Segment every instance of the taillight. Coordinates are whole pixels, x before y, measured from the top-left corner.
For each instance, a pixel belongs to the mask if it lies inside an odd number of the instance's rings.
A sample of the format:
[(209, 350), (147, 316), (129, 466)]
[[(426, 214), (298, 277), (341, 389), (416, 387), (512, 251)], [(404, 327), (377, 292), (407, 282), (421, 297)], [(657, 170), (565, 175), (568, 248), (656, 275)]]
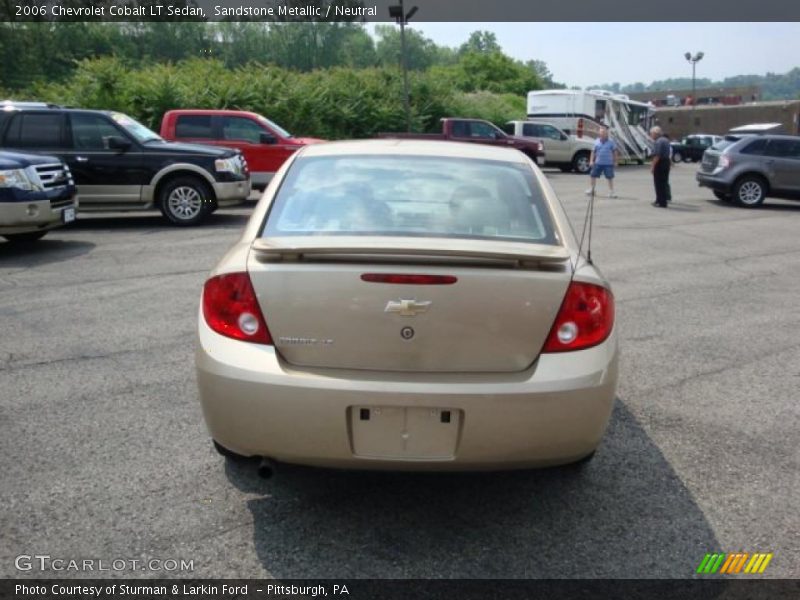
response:
[(202, 303), (204, 318), (211, 329), (222, 335), (236, 339), (261, 344), (272, 344), (272, 339), (257, 301), (252, 284), (248, 275), (240, 272), (220, 275), (207, 280), (204, 287)]
[(559, 312), (553, 325), (542, 352), (557, 352), (570, 351), (588, 348), (601, 343), (609, 336), (614, 324), (614, 302), (612, 293), (606, 288), (591, 284), (573, 281), (568, 289)]
[(538, 151), (539, 153), (543, 153), (544, 151), (544, 145), (542, 142), (538, 142)]
[(367, 282), (394, 284), (425, 285), (448, 285), (456, 283), (458, 279), (454, 276), (444, 275), (412, 274), (371, 273), (366, 273), (361, 275), (361, 280)]
[(721, 155), (718, 163), (718, 167), (724, 169), (730, 167), (731, 163), (731, 161), (728, 155)]
[(584, 122), (583, 118), (579, 118), (577, 124), (577, 135), (578, 139), (583, 137), (584, 129)]

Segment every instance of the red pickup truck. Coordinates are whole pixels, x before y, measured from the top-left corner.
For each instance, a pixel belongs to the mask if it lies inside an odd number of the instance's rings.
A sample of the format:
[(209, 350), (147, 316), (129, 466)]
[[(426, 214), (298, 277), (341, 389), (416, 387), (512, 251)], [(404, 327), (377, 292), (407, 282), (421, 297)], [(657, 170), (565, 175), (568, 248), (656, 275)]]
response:
[(160, 133), (161, 137), (169, 141), (188, 142), (232, 148), (241, 151), (247, 161), (251, 176), (252, 186), (258, 189), (263, 189), (288, 157), (305, 145), (326, 141), (314, 138), (297, 138), (270, 120), (256, 113), (232, 110), (178, 109), (169, 111), (163, 116)]
[(475, 119), (453, 118), (442, 118), (442, 133), (428, 134), (404, 133), (380, 133), (377, 137), (389, 138), (444, 140), (485, 144), (506, 147), (516, 148), (524, 153), (541, 166), (545, 161), (545, 151), (542, 143), (528, 139), (509, 135), (488, 121)]

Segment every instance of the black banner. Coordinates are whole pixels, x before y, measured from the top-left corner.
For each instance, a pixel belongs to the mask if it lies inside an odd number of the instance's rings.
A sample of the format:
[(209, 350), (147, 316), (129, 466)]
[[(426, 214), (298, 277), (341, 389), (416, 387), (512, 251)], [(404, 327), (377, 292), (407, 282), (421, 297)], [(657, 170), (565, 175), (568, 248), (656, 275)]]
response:
[(710, 578), (682, 580), (438, 580), (265, 580), (261, 579), (241, 580), (82, 580), (78, 579), (48, 580), (3, 580), (0, 584), (0, 598), (19, 600), (116, 600), (120, 599), (137, 600), (253, 600), (277, 598), (338, 598), (356, 600), (432, 599), (485, 600), (554, 600), (562, 598), (572, 600), (769, 600), (800, 597), (800, 580), (767, 580)]
[[(616, 0), (609, 2), (594, 0), (491, 0), (404, 0), (404, 13), (417, 8), (412, 19), (416, 22), (531, 22), (563, 21), (584, 22), (710, 22), (727, 21), (750, 22), (777, 22), (800, 21), (800, 2), (781, 0), (672, 0), (665, 2), (658, 0)], [(122, 22), (151, 21), (317, 21), (395, 22), (388, 8), (400, 5), (400, 0), (120, 0), (4, 0), (0, 5), (0, 21), (99, 21)]]

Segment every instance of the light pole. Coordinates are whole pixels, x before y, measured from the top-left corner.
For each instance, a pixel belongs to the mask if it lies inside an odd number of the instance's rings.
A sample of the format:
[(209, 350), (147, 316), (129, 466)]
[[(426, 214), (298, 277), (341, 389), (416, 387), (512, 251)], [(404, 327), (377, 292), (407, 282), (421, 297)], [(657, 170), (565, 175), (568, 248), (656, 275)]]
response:
[(687, 61), (691, 62), (692, 66), (692, 106), (691, 117), (692, 123), (691, 130), (694, 131), (696, 126), (695, 115), (695, 107), (697, 103), (696, 92), (696, 63), (700, 61), (704, 56), (704, 52), (697, 52), (693, 57), (690, 52), (686, 52), (684, 55)]
[(401, 38), (401, 65), (403, 77), (404, 97), (404, 106), (407, 132), (411, 131), (411, 121), (408, 81), (406, 49), (405, 28), (410, 19), (418, 10), (417, 6), (412, 7), (407, 14), (404, 10), (403, 0), (399, 0), (399, 5), (391, 5), (388, 7), (390, 17), (395, 19), (400, 26)]

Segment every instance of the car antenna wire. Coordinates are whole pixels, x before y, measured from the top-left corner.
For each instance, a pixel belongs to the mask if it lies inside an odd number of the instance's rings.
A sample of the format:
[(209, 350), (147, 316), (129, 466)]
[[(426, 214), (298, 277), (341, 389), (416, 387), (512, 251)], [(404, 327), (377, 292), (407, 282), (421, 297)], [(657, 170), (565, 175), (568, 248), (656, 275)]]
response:
[(593, 219), (595, 196), (595, 190), (592, 188), (590, 195), (584, 220), (584, 225), (579, 244), (578, 252), (572, 275), (577, 271), (578, 263), (582, 254), (582, 250), (588, 229), (588, 239), (586, 260), (588, 264), (592, 265), (593, 263), (591, 255), (591, 247), (593, 223)]

